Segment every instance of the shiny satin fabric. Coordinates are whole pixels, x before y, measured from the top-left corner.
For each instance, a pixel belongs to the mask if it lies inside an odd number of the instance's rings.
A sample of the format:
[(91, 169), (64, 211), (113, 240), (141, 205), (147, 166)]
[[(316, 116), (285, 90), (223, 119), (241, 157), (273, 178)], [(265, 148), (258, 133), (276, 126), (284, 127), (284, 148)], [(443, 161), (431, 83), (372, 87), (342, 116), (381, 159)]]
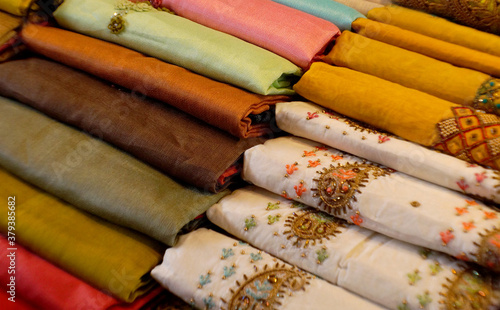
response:
[[(15, 101), (0, 97), (0, 164), (16, 175), (83, 210), (96, 215), (116, 224), (137, 230), (168, 245), (176, 244), (177, 235), (184, 226), (204, 212), (214, 203), (227, 194), (228, 190), (213, 194), (180, 184), (142, 162), (87, 134), (56, 121)], [(99, 127), (89, 133), (99, 136), (105, 127)]]
[(366, 16), (370, 19), (385, 23), (422, 34), (431, 37), (466, 47), (497, 56), (500, 56), (500, 37), (465, 26), (459, 25), (445, 19), (422, 12), (394, 5), (381, 8), (372, 9)]
[(323, 19), (277, 3), (270, 0), (255, 0), (251, 1), (241, 0), (236, 1), (222, 0), (213, 0), (209, 2), (202, 2), (195, 0), (162, 0), (160, 6), (168, 9), (185, 18), (208, 27), (237, 37), (273, 52), (291, 61), (303, 69), (307, 69), (313, 61), (317, 60), (320, 55), (324, 54), (325, 50), (333, 44), (333, 39), (340, 34), (339, 27)]
[[(47, 260), (79, 278), (125, 302), (131, 302), (151, 289), (155, 284), (149, 273), (161, 260), (161, 254), (165, 246), (141, 234), (118, 226), (79, 210), (47, 193), (24, 182), (2, 169), (0, 173), (0, 179), (3, 185), (0, 190), (4, 198), (15, 203), (15, 242), (25, 246)], [(9, 233), (7, 217), (2, 217), (1, 226), (1, 232), (5, 235)], [(23, 269), (21, 264), (16, 268)]]
[(207, 78), (185, 69), (142, 54), (124, 47), (111, 43), (69, 31), (52, 27), (43, 27), (35, 25), (27, 25), (22, 32), (23, 42), (33, 51), (116, 84), (156, 99), (173, 106), (237, 137), (244, 138), (260, 136), (269, 133), (270, 129), (269, 122), (257, 122), (255, 118), (269, 110), (275, 103), (290, 100), (288, 96), (278, 95), (272, 95), (264, 96), (248, 92), (236, 87)]
[(202, 122), (178, 110), (160, 103), (116, 88), (96, 78), (58, 63), (38, 58), (27, 58), (0, 64), (0, 95), (14, 98), (56, 119), (90, 133), (100, 131), (99, 137), (174, 178), (208, 191), (219, 192), (235, 181), (239, 181), (239, 175), (234, 173), (224, 178), (225, 172), (239, 162), (244, 151), (264, 140), (256, 138), (248, 139), (238, 139), (220, 130)]
[[(169, 13), (152, 9), (143, 10), (145, 3), (139, 7), (128, 1), (104, 0), (66, 0), (54, 13), (54, 17), (61, 27), (126, 46), (146, 54), (180, 66), (219, 81), (224, 82), (261, 94), (293, 94), (292, 85), (302, 73), (301, 69), (286, 59), (266, 50), (230, 35), (209, 28)], [(111, 21), (115, 13), (120, 16)]]
[(472, 69), (495, 76), (500, 77), (500, 57), (448, 42), (394, 26), (367, 19), (360, 18), (353, 22), (353, 30), (361, 35), (415, 52), (461, 67)]

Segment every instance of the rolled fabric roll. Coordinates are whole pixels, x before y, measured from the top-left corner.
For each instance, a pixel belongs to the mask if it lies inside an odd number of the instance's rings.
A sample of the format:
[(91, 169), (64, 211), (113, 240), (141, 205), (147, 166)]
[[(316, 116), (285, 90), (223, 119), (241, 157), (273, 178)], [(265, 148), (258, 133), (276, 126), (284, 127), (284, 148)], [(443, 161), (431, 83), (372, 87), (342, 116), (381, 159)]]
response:
[(251, 309), (278, 307), (285, 309), (326, 309), (335, 304), (335, 309), (365, 309), (373, 310), (382, 308), (352, 293), (328, 283), (279, 260), (264, 252), (247, 244), (208, 229), (199, 229), (181, 237), (178, 244), (174, 247), (168, 249), (165, 253), (163, 263), (153, 269), (151, 274), (158, 282), (178, 296), (198, 309), (242, 309), (246, 307)]
[[(209, 209), (207, 213), (211, 220), (231, 234), (300, 268), (315, 274), (328, 281), (358, 294), (390, 309), (454, 309), (458, 303), (464, 309), (476, 307), (483, 309), (496, 309), (500, 304), (498, 284), (500, 280), (494, 273), (471, 269), (476, 267), (462, 263), (446, 255), (423, 249), (367, 230), (334, 218), (328, 215), (300, 204), (290, 202), (283, 198), (258, 188), (250, 187), (237, 190)], [(484, 293), (477, 294), (478, 289)]]
[[(153, 288), (155, 284), (149, 273), (161, 260), (161, 254), (165, 246), (143, 235), (128, 229), (123, 228), (81, 211), (62, 201), (18, 179), (2, 169), (0, 175), (3, 186), (0, 190), (3, 196), (11, 202), (14, 210), (10, 216), (14, 216), (14, 222), (3, 216), (0, 224), (1, 232), (9, 237), (7, 241), (21, 244), (52, 263), (103, 291), (110, 294), (125, 302), (132, 302), (139, 296), (143, 295)], [(20, 275), (16, 273), (19, 282), (27, 270), (19, 270)], [(92, 307), (92, 300), (88, 300), (88, 307)], [(22, 269), (23, 265), (16, 265), (16, 269)], [(8, 228), (15, 227), (15, 231)], [(12, 222), (16, 225), (8, 224)]]
[(341, 3), (354, 9), (361, 13), (361, 14), (366, 15), (373, 9), (376, 8), (383, 7), (383, 5), (381, 4), (365, 0), (335, 0), (335, 2)]
[(121, 91), (93, 77), (57, 63), (38, 58), (28, 58), (0, 64), (0, 95), (14, 98), (56, 119), (81, 129), (86, 132), (100, 131), (99, 137), (142, 160), (157, 169), (176, 179), (212, 192), (218, 192), (226, 188), (230, 183), (241, 181), (239, 175), (242, 154), (247, 149), (265, 140), (257, 139), (240, 140), (168, 106), (162, 106), (159, 102), (138, 97), (128, 92)]
[(469, 68), (495, 76), (500, 78), (500, 57), (451, 43), (397, 27), (363, 18), (359, 18), (353, 22), (352, 26), (354, 31), (364, 36), (412, 51), (461, 67)]
[(271, 52), (232, 36), (209, 28), (175, 15), (155, 9), (147, 3), (134, 3), (127, 0), (92, 0), (88, 1), (66, 0), (54, 13), (55, 18), (61, 27), (122, 45), (180, 66), (219, 81), (225, 82), (261, 94), (293, 94), (292, 85), (301, 74), (301, 69), (289, 61)]
[[(490, 95), (491, 89), (483, 86), (490, 83), (499, 84), (498, 90), (500, 98), (500, 79), (495, 79), (488, 75), (474, 70), (456, 67), (450, 64), (413, 52), (359, 35), (345, 30), (336, 41), (334, 48), (323, 60), (328, 63), (348, 68), (375, 76), (407, 87), (412, 88), (461, 105), (473, 107), (494, 114), (500, 114), (500, 99), (495, 98), (494, 94)], [(493, 99), (483, 101), (483, 96), (488, 96)], [(388, 67), (387, 63), (394, 63)]]
[(416, 143), (439, 150), (455, 157), (499, 170), (500, 166), (500, 153), (497, 149), (500, 144), (500, 120), (497, 115), (483, 113), (470, 108), (461, 106), (416, 90), (412, 89), (369, 75), (345, 68), (332, 66), (324, 63), (314, 63), (294, 87), (299, 94), (309, 100), (347, 116), (389, 132)]
[[(99, 140), (51, 119), (15, 101), (0, 97), (0, 164), (14, 174), (81, 209), (117, 224), (134, 229), (169, 245), (173, 245), (180, 230), (221, 198), (228, 194), (228, 189), (214, 195), (180, 184), (142, 162), (122, 152)], [(90, 133), (99, 136), (102, 132), (103, 128), (97, 128)]]
[(22, 23), (22, 19), (19, 17), (0, 11), (0, 63), (8, 59), (14, 55), (23, 48), (20, 45), (20, 40), (18, 37), (18, 31), (20, 30)]
[(245, 152), (243, 178), (249, 182), (272, 192), (316, 208), (360, 226), (403, 241), (445, 253), (467, 261), (473, 261), (495, 270), (500, 270), (500, 248), (488, 244), (488, 240), (499, 234), (500, 213), (482, 203), (462, 194), (447, 189), (412, 177), (343, 152), (320, 145), (316, 142), (295, 137), (282, 137), (270, 140)]
[(335, 24), (342, 31), (351, 29), (351, 23), (356, 19), (365, 16), (353, 8), (331, 0), (313, 0), (309, 1), (291, 0), (272, 0), (275, 2), (297, 9), (329, 21)]
[[(269, 122), (257, 122), (258, 118), (269, 111), (271, 106), (278, 102), (290, 100), (288, 96), (280, 95), (271, 95), (265, 96), (252, 93), (243, 90), (202, 76), (180, 67), (169, 64), (155, 58), (147, 56), (118, 45), (54, 27), (44, 27), (31, 24), (24, 27), (22, 33), (23, 41), (31, 50), (72, 67), (79, 69), (137, 92), (159, 100), (173, 106), (237, 137), (244, 138), (260, 136), (268, 133), (270, 129)], [(82, 49), (82, 45), (88, 48)]]
[(500, 38), (496, 35), (480, 31), (469, 27), (456, 24), (443, 18), (438, 17), (422, 12), (394, 5), (372, 9), (366, 14), (369, 19), (392, 25), (438, 39), (480, 51), (491, 54), (496, 56), (500, 56)]
[(279, 128), (294, 135), (322, 143), (329, 146), (354, 155), (386, 166), (401, 172), (450, 189), (462, 192), (467, 195), (477, 196), (500, 204), (500, 171), (484, 168), (478, 165), (472, 165), (464, 161), (432, 150), (377, 130), (370, 126), (355, 121), (312, 103), (295, 101), (297, 102), (278, 103), (276, 107), (276, 121)]
[(426, 12), (430, 14), (436, 15), (450, 19), (455, 22), (480, 30), (493, 33), (500, 34), (500, 5), (496, 0), (478, 1), (470, 1), (458, 0), (454, 1), (442, 0), (394, 0), (393, 3), (399, 5)]
[(33, 1), (34, 0), (2, 0), (0, 3), (0, 10), (18, 16), (26, 16), (31, 5)]
[(291, 61), (303, 69), (309, 68), (310, 64), (324, 54), (325, 50), (333, 45), (333, 41), (340, 33), (339, 28), (332, 23), (320, 18), (269, 0), (238, 1), (220, 0), (213, 0), (208, 3), (194, 0), (162, 0), (160, 6), (173, 11), (178, 15), (216, 30), (224, 32), (271, 51)]

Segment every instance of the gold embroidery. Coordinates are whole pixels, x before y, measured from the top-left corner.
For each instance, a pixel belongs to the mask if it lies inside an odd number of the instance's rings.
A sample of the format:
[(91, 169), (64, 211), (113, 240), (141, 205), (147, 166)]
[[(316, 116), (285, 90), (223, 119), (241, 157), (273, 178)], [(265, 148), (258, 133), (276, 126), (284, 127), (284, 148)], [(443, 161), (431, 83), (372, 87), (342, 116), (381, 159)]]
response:
[(355, 194), (360, 192), (359, 187), (364, 187), (364, 183), (369, 182), (370, 172), (374, 178), (381, 176), (385, 176), (391, 173), (391, 169), (381, 168), (372, 164), (360, 163), (356, 163), (352, 164), (348, 163), (341, 165), (340, 163), (336, 166), (330, 164), (330, 169), (325, 168), (317, 173), (321, 174), (318, 179), (313, 179), (318, 187), (310, 189), (315, 192), (312, 197), (320, 197), (319, 207), (326, 212), (336, 215), (347, 212), (347, 208), (352, 209), (351, 201), (357, 201)]
[(434, 145), (433, 147), (446, 153), (466, 161), (478, 163), (482, 165), (490, 166), (496, 169), (500, 169), (500, 118), (495, 115), (483, 113), (467, 107), (456, 107), (452, 109), (455, 118), (445, 120), (438, 123), (437, 127), (441, 137), (441, 141)]
[(304, 249), (309, 245), (316, 245), (316, 242), (323, 243), (323, 239), (330, 240), (330, 236), (335, 237), (337, 233), (342, 233), (337, 229), (340, 227), (345, 227), (345, 221), (335, 218), (317, 210), (310, 208), (302, 211), (297, 211), (288, 217), (284, 225), (286, 227), (290, 227), (290, 229), (283, 232), (284, 235), (287, 235), (287, 239), (296, 238), (295, 242), (293, 244), (294, 246), (301, 247), (303, 242)]
[(500, 272), (500, 228), (496, 228), (492, 230), (486, 229), (484, 234), (480, 233), (481, 239), (480, 243), (474, 243), (478, 248), (477, 253), (471, 253), (471, 255), (475, 257), (475, 261), (479, 264), (483, 266), (487, 267), (497, 272)]
[[(500, 111), (500, 79), (491, 78), (484, 82), (480, 87), (477, 92), (476, 96), (474, 100), (474, 108), (498, 115)], [(495, 132), (491, 134), (495, 134)]]
[(293, 296), (294, 291), (305, 290), (305, 287), (309, 284), (310, 276), (294, 267), (288, 267), (284, 264), (276, 263), (275, 267), (270, 267), (266, 264), (260, 273), (258, 269), (255, 265), (256, 274), (250, 277), (243, 275), (244, 281), (242, 284), (238, 281), (236, 282), (239, 286), (236, 290), (230, 289), (232, 296), (228, 304), (224, 299), (220, 299), (227, 305), (227, 309), (275, 309), (283, 304), (279, 300)]
[(383, 132), (372, 126), (358, 121), (355, 121), (345, 116), (343, 116), (335, 112), (328, 110), (323, 110), (322, 113), (330, 115), (330, 117), (335, 119), (341, 122), (343, 122), (356, 131), (365, 132), (373, 134), (384, 135), (390, 135), (387, 133)]
[(495, 285), (493, 281), (493, 276), (489, 273), (485, 272), (481, 273), (475, 270), (469, 269), (455, 274), (455, 279), (451, 280), (447, 277), (448, 284), (443, 284), (443, 287), (448, 290), (444, 293), (439, 293), (445, 298), (440, 303), (444, 304), (446, 309), (454, 310), (461, 309), (492, 309), (499, 306), (492, 296), (495, 289)]

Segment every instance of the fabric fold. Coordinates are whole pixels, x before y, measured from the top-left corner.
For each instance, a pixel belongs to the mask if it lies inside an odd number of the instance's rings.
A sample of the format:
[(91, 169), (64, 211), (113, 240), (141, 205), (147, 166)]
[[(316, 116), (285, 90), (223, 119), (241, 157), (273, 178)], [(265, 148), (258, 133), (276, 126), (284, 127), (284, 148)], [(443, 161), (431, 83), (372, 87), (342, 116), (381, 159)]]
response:
[(352, 118), (416, 143), (439, 150), (460, 159), (479, 164), (499, 170), (500, 166), (500, 153), (496, 150), (500, 142), (500, 119), (495, 114), (487, 114), (468, 107), (464, 107), (419, 91), (412, 89), (369, 75), (346, 68), (332, 66), (324, 63), (314, 63), (294, 87), (300, 95), (320, 105)]
[(21, 49), (20, 44), (20, 40), (18, 36), (18, 32), (20, 29), (22, 24), (22, 20), (20, 17), (9, 14), (5, 12), (0, 11), (0, 63), (8, 59), (17, 53)]
[(312, 103), (295, 101), (296, 102), (279, 103), (276, 107), (276, 121), (279, 128), (294, 135), (325, 144), (329, 146), (354, 155), (386, 166), (412, 176), (468, 195), (480, 197), (500, 204), (500, 171), (491, 169), (487, 169), (477, 165), (472, 165), (463, 161), (379, 131), (365, 124), (360, 123)]
[(325, 50), (333, 44), (333, 40), (341, 33), (336, 25), (325, 20), (292, 8), (282, 5), (270, 0), (237, 1), (221, 0), (213, 0), (206, 4), (195, 0), (162, 0), (160, 6), (168, 9), (183, 17), (208, 27), (237, 37), (273, 52), (289, 60), (303, 69), (309, 68), (310, 64), (324, 54)]
[(222, 82), (228, 83), (261, 94), (293, 94), (292, 85), (302, 73), (300, 68), (289, 61), (271, 52), (232, 36), (209, 28), (164, 11), (158, 11), (147, 3), (134, 3), (127, 0), (100, 0), (80, 1), (67, 0), (54, 11), (54, 17), (61, 27), (122, 45), (182, 67)]
[[(115, 223), (141, 232), (168, 245), (173, 245), (181, 228), (208, 209), (211, 205), (227, 194), (228, 190), (213, 194), (180, 184), (142, 162), (122, 152), (99, 140), (51, 119), (17, 102), (1, 97), (0, 114), (0, 164), (14, 174), (81, 209)], [(90, 134), (99, 135), (99, 128)]]
[[(81, 211), (34, 187), (16, 178), (4, 170), (0, 170), (0, 178), (3, 185), (0, 190), (3, 196), (14, 202), (15, 230), (9, 230), (11, 225), (6, 217), (2, 217), (1, 228), (2, 233), (8, 237), (13, 236), (9, 241), (23, 245), (47, 260), (105, 292), (111, 294), (122, 301), (131, 302), (148, 292), (155, 284), (149, 273), (161, 260), (161, 253), (165, 247), (159, 243), (143, 235), (110, 223)], [(22, 265), (16, 265), (16, 269), (22, 269)], [(17, 270), (22, 274), (28, 270)], [(90, 308), (93, 300), (88, 300)]]
[(31, 5), (33, 1), (34, 0), (2, 0), (0, 3), (0, 10), (17, 16), (26, 16)]
[(383, 7), (383, 5), (375, 2), (363, 0), (336, 0), (334, 1), (350, 7), (356, 10), (362, 14), (367, 15), (372, 9), (377, 8)]
[(329, 21), (336, 25), (341, 31), (346, 30), (350, 30), (352, 22), (358, 18), (365, 16), (349, 6), (344, 5), (335, 1), (327, 0), (313, 0), (309, 1), (291, 0), (273, 0), (273, 1), (302, 11)]
[[(270, 132), (269, 122), (259, 122), (255, 120), (260, 114), (265, 113), (277, 102), (290, 100), (288, 96), (278, 95), (271, 95), (265, 96), (251, 93), (224, 83), (218, 82), (189, 71), (185, 69), (139, 53), (121, 46), (65, 30), (52, 27), (43, 27), (35, 25), (27, 25), (22, 32), (23, 42), (33, 51), (67, 65), (84, 71), (127, 88), (136, 93), (151, 97), (173, 106), (237, 137), (244, 138), (261, 136)], [(87, 46), (83, 50), (80, 46)]]
[(334, 305), (336, 309), (365, 309), (374, 310), (383, 308), (358, 296), (315, 277), (247, 244), (208, 229), (200, 229), (181, 237), (178, 244), (166, 251), (162, 264), (153, 269), (152, 276), (165, 287), (196, 308), (201, 309), (253, 309), (279, 307), (285, 309), (326, 309)]
[(439, 17), (422, 12), (394, 5), (373, 9), (365, 15), (370, 19), (392, 25), (451, 43), (456, 44), (500, 57), (500, 38), (496, 35), (480, 31), (466, 26), (460, 25)]
[(245, 150), (259, 143), (265, 139), (238, 139), (193, 118), (175, 109), (125, 91), (120, 90), (92, 77), (57, 63), (37, 58), (28, 58), (0, 64), (0, 95), (13, 98), (33, 107), (51, 117), (81, 129), (86, 132), (93, 134), (127, 152), (174, 178), (212, 192), (219, 192), (234, 182), (238, 182), (242, 155)]
[[(237, 190), (209, 209), (207, 213), (211, 221), (235, 236), (275, 256), (314, 274), (332, 283), (349, 290), (390, 309), (444, 309), (453, 309), (458, 303), (465, 309), (477, 307), (483, 309), (494, 309), (500, 305), (500, 291), (497, 286), (500, 280), (496, 275), (456, 260), (446, 255), (427, 250), (360, 228), (298, 203), (294, 203), (276, 195), (255, 187), (249, 187)], [(479, 289), (482, 293), (476, 294)]]
[[(397, 239), (451, 255), (466, 261), (472, 261), (496, 271), (500, 270), (496, 257), (500, 257), (500, 249), (488, 244), (489, 238), (496, 238), (500, 217), (498, 212), (482, 203), (464, 195), (409, 176), (385, 167), (322, 145), (317, 142), (295, 137), (280, 137), (250, 149), (245, 153), (243, 177), (249, 182), (272, 192), (308, 205), (357, 225)], [(490, 253), (484, 254), (486, 247)]]

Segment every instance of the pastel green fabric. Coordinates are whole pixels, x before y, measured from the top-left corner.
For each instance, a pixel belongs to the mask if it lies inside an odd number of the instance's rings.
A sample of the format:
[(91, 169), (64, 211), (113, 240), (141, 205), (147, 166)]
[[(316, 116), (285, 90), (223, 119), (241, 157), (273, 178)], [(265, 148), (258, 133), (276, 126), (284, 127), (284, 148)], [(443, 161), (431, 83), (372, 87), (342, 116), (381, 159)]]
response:
[(307, 1), (299, 0), (273, 0), (273, 1), (296, 9), (329, 21), (336, 25), (341, 31), (346, 30), (351, 30), (351, 25), (353, 21), (360, 17), (366, 17), (354, 9), (343, 4), (330, 0), (311, 0)]
[[(24, 182), (0, 168), (0, 193), (7, 203), (8, 196), (14, 198), (9, 200), (15, 203), (15, 241), (25, 246), (35, 253), (95, 287), (124, 301), (131, 302), (137, 297), (147, 292), (155, 283), (149, 274), (152, 269), (161, 262), (164, 245), (134, 231), (118, 226), (79, 210), (47, 193), (35, 187)], [(9, 227), (6, 216), (1, 216), (0, 231), (6, 235)]]
[[(130, 2), (124, 6), (115, 0), (67, 0), (53, 13), (60, 26), (87, 35), (119, 44), (165, 61), (185, 68), (216, 80), (237, 86), (259, 94), (293, 94), (292, 84), (296, 81), (301, 74), (301, 69), (289, 61), (273, 53), (232, 36), (209, 28), (170, 13), (156, 10), (151, 7), (145, 11), (139, 12), (132, 9), (116, 9), (131, 6)], [(108, 27), (114, 13), (122, 13), (121, 24), (125, 28), (120, 32), (114, 35)]]
[[(49, 118), (25, 106), (4, 97), (0, 97), (0, 165), (12, 173), (81, 209), (117, 224), (134, 229), (169, 245), (173, 245), (181, 228), (206, 210), (229, 192), (227, 190), (216, 194), (210, 194), (193, 188), (185, 187), (140, 161), (127, 154), (122, 152), (99, 140)], [(90, 134), (98, 136), (110, 125), (102, 120)]]

